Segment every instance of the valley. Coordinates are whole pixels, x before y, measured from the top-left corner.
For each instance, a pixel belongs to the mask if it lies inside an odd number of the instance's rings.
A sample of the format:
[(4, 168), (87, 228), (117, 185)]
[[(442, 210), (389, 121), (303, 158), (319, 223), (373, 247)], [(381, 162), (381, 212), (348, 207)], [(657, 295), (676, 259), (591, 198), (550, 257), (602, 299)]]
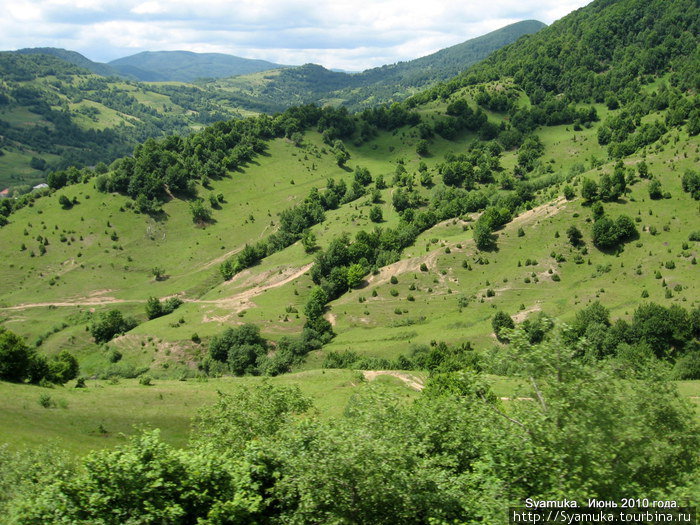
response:
[[(533, 496), (540, 499), (640, 497), (695, 502), (700, 494), (700, 272), (700, 117), (698, 43), (700, 12), (694, 1), (597, 0), (546, 27), (532, 20), (411, 62), (350, 75), (308, 65), (207, 80), (146, 82), (94, 75), (45, 54), (0, 57), (6, 69), (29, 63), (29, 80), (3, 80), (0, 118), (4, 123), (0, 180), (27, 186), (45, 180), (46, 187), (0, 200), (0, 452), (0, 509), (7, 509), (8, 523), (38, 523), (58, 517), (69, 523), (177, 523), (505, 523), (503, 510)], [(63, 129), (62, 141), (48, 146), (30, 170), (20, 166)], [(94, 145), (81, 140), (89, 128)]]

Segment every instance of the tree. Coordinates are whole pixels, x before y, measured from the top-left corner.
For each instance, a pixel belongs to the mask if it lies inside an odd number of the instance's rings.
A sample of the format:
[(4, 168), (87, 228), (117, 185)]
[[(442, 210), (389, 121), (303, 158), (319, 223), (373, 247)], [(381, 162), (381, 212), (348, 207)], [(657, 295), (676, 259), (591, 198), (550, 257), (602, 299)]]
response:
[(596, 182), (590, 179), (584, 179), (583, 183), (582, 181), (581, 195), (586, 202), (592, 202), (598, 199), (598, 186)]
[(308, 254), (312, 253), (318, 250), (318, 246), (316, 236), (311, 230), (307, 229), (302, 235), (301, 241), (305, 251)]
[(214, 360), (228, 363), (231, 372), (236, 375), (241, 375), (255, 372), (257, 361), (267, 353), (268, 343), (260, 334), (260, 328), (253, 324), (248, 323), (236, 328), (229, 328), (220, 335), (212, 338), (209, 348), (210, 356)]
[(595, 221), (593, 228), (593, 242), (595, 246), (605, 249), (615, 247), (618, 243), (618, 236), (616, 227), (614, 221), (606, 216), (604, 216)]
[(495, 245), (495, 237), (491, 226), (487, 222), (480, 219), (475, 224), (473, 232), (475, 243), (478, 249), (483, 250), (491, 250)]
[(72, 207), (72, 203), (70, 199), (64, 195), (59, 196), (59, 203), (63, 209), (69, 209)]
[(146, 315), (149, 320), (154, 319), (163, 315), (163, 307), (159, 299), (152, 296), (147, 299), (145, 309)]
[(572, 186), (567, 184), (564, 188), (563, 192), (566, 199), (569, 200), (573, 200), (575, 197), (575, 192)]
[(682, 178), (682, 187), (684, 191), (690, 193), (695, 200), (700, 200), (700, 173), (692, 170), (686, 170)]
[(379, 223), (383, 221), (383, 214), (382, 210), (380, 206), (374, 206), (370, 209), (369, 216), (369, 217), (372, 222)]
[(649, 172), (647, 163), (643, 160), (637, 165), (637, 170), (640, 178), (645, 179), (649, 178)]
[(629, 216), (625, 215), (620, 215), (615, 222), (617, 232), (618, 240), (621, 241), (626, 241), (635, 238), (638, 234), (636, 227), (633, 220)]
[(189, 206), (192, 219), (193, 223), (204, 223), (211, 222), (212, 219), (211, 210), (205, 206), (204, 202), (199, 199), (190, 202)]
[(2, 327), (0, 327), (0, 380), (17, 382), (22, 381), (27, 377), (27, 371), (32, 357), (32, 353), (25, 343), (23, 339)]
[(581, 245), (582, 243), (583, 236), (581, 232), (575, 225), (572, 225), (568, 228), (566, 233), (570, 243), (572, 246), (577, 247)]
[(649, 197), (654, 200), (657, 200), (663, 198), (663, 194), (661, 185), (658, 179), (653, 178), (649, 183), (648, 187)]
[(492, 320), (492, 325), (493, 331), (499, 341), (503, 342), (507, 342), (508, 338), (503, 335), (502, 330), (505, 329), (514, 329), (515, 327), (514, 321), (512, 319), (509, 315), (502, 311), (497, 311)]
[(591, 208), (592, 213), (594, 221), (595, 220), (597, 220), (601, 218), (605, 215), (605, 210), (603, 204), (599, 201), (595, 201), (597, 202), (594, 202)]
[(102, 313), (95, 322), (91, 325), (90, 330), (92, 336), (97, 343), (109, 342), (115, 335), (121, 334), (130, 330), (136, 326), (137, 322), (133, 319), (129, 318), (125, 318), (119, 310), (114, 309), (107, 312)]
[(79, 364), (76, 358), (70, 352), (63, 350), (56, 356), (48, 361), (49, 369), (49, 377), (51, 381), (60, 384), (64, 384), (69, 381), (77, 378), (79, 373)]
[(416, 153), (422, 157), (429, 155), (429, 144), (427, 140), (423, 139), (422, 139), (417, 142), (416, 147)]
[(347, 271), (347, 284), (349, 288), (354, 288), (358, 287), (361, 283), (364, 277), (367, 272), (365, 268), (359, 263), (355, 263), (350, 266)]
[(305, 307), (305, 311), (304, 312), (307, 318), (311, 320), (321, 317), (325, 309), (325, 306), (328, 301), (328, 295), (324, 289), (319, 286), (315, 286), (311, 291)]

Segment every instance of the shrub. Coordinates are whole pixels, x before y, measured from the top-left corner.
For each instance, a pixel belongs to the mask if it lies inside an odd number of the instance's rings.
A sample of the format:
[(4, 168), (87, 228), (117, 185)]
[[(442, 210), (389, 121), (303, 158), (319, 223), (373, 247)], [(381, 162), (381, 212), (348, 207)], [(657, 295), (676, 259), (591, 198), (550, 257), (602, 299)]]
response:
[(502, 311), (497, 311), (492, 320), (492, 324), (493, 332), (496, 336), (499, 341), (504, 342), (508, 341), (508, 339), (502, 335), (502, 329), (514, 329), (515, 323), (509, 315)]
[(46, 408), (54, 408), (56, 405), (55, 401), (52, 398), (50, 394), (46, 393), (41, 393), (38, 402), (41, 407)]
[(696, 350), (689, 352), (677, 360), (674, 366), (672, 374), (675, 380), (700, 380), (700, 351)]
[(138, 324), (136, 320), (131, 318), (125, 318), (119, 310), (111, 310), (100, 315), (98, 319), (90, 326), (90, 331), (96, 343), (108, 342), (116, 335), (124, 333), (134, 328)]
[(374, 206), (370, 209), (369, 216), (369, 217), (372, 222), (379, 223), (383, 221), (383, 214), (382, 210), (380, 206)]

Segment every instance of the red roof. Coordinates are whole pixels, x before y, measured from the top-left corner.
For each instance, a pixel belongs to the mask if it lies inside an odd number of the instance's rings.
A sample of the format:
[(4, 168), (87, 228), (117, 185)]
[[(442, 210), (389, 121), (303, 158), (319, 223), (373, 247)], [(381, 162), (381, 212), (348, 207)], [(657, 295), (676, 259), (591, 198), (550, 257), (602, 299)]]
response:
[(0, 190), (0, 195), (9, 195), (11, 189), (7, 188), (1, 191)]

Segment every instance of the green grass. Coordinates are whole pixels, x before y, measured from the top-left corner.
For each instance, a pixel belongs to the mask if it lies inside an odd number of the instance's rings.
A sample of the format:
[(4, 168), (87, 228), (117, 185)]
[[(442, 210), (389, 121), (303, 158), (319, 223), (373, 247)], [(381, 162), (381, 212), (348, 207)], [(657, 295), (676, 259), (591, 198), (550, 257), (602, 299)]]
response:
[[(200, 407), (215, 402), (218, 392), (229, 393), (239, 388), (260, 383), (264, 379), (255, 377), (233, 378), (227, 377), (203, 381), (194, 379), (184, 381), (155, 379), (152, 386), (141, 385), (136, 379), (130, 380), (122, 379), (116, 385), (106, 381), (88, 381), (85, 389), (73, 389), (73, 381), (66, 386), (49, 389), (30, 385), (22, 385), (0, 382), (0, 444), (7, 443), (14, 448), (43, 445), (51, 443), (77, 454), (82, 454), (96, 448), (110, 447), (122, 443), (140, 427), (160, 428), (164, 441), (180, 447), (187, 442), (191, 421)], [(370, 385), (360, 379), (359, 373), (347, 370), (315, 370), (286, 375), (269, 379), (273, 384), (299, 387), (304, 394), (310, 396), (322, 417), (341, 417), (350, 397)], [(418, 394), (393, 378), (377, 378), (375, 386), (410, 400)], [(48, 395), (56, 406), (45, 408), (39, 404), (41, 395)]]
[[(317, 132), (306, 132), (304, 149), (282, 139), (271, 141), (267, 152), (244, 168), (198, 191), (208, 201), (209, 193), (225, 195), (225, 203), (213, 212), (215, 222), (203, 228), (192, 224), (187, 202), (175, 198), (163, 206), (167, 219), (159, 222), (129, 210), (126, 196), (98, 194), (91, 183), (72, 185), (12, 215), (10, 224), (0, 229), (0, 323), (50, 355), (67, 348), (78, 357), (83, 375), (99, 377), (119, 367), (148, 370), (158, 384), (149, 390), (132, 380), (88, 389), (92, 396), (69, 388), (48, 391), (59, 400), (64, 397), (69, 409), (42, 409), (36, 402), (42, 389), (8, 386), (6, 424), (22, 419), (13, 441), (31, 440), (31, 423), (39, 414), (49, 427), (42, 430), (78, 450), (115, 442), (138, 421), (164, 427), (166, 438), (181, 445), (195, 404), (212, 400), (218, 385), (241, 384), (258, 379), (215, 380), (205, 383), (171, 381), (195, 366), (207, 352), (207, 340), (228, 327), (248, 322), (258, 324), (265, 336), (275, 340), (284, 335), (299, 335), (304, 322), (303, 307), (313, 284), (306, 270), (315, 258), (296, 243), (223, 283), (217, 267), (223, 260), (277, 230), (279, 212), (302, 201), (312, 187), (323, 188), (330, 176), (351, 183), (354, 166), (364, 166), (390, 183), (400, 160), (411, 174), (425, 161), (436, 187), (418, 189), (426, 197), (442, 186), (437, 167), (447, 152), (464, 152), (475, 135), (467, 133), (452, 142), (435, 137), (424, 160), (415, 153), (416, 130), (402, 128), (359, 146), (346, 142), (351, 155), (347, 170), (339, 168)], [(473, 244), (471, 227), (476, 215), (446, 221), (419, 235), (414, 245), (406, 249), (401, 261), (368, 278), (366, 285), (330, 303), (328, 315), (338, 336), (321, 350), (312, 352), (298, 374), (274, 380), (307, 382), (324, 413), (338, 415), (352, 391), (353, 372), (319, 372), (327, 352), (349, 350), (369, 356), (392, 358), (409, 352), (411, 345), (439, 340), (454, 343), (470, 342), (480, 352), (499, 344), (492, 335), (491, 318), (500, 309), (521, 321), (541, 311), (564, 323), (572, 320), (575, 311), (599, 299), (614, 317), (629, 318), (647, 290), (649, 302), (695, 308), (700, 298), (693, 257), (700, 256), (698, 242), (683, 248), (690, 231), (697, 229), (698, 203), (680, 188), (682, 172), (700, 163), (700, 139), (674, 130), (658, 144), (646, 148), (624, 161), (631, 168), (643, 158), (672, 199), (650, 201), (646, 181), (637, 179), (623, 201), (603, 205), (612, 218), (622, 213), (639, 220), (640, 239), (627, 243), (620, 254), (603, 253), (591, 244), (591, 211), (578, 197), (568, 203), (561, 198), (563, 183), (538, 192), (536, 209), (525, 212), (498, 232), (498, 251), (479, 253)], [(579, 194), (581, 180), (613, 172), (604, 149), (596, 143), (597, 123), (588, 130), (557, 126), (537, 130), (545, 147), (543, 176), (557, 175), (566, 180), (577, 163), (587, 171), (569, 181)], [(312, 227), (322, 248), (338, 235), (377, 226), (368, 219), (369, 195), (327, 213), (325, 222)], [(95, 314), (114, 307), (143, 321), (135, 330), (102, 346), (95, 345), (87, 330)], [(176, 294), (186, 302), (172, 314), (147, 322), (143, 305), (149, 296), (165, 297)], [(394, 187), (382, 190), (383, 228), (396, 226), (400, 220), (391, 203)], [(574, 223), (584, 232), (586, 255), (568, 245), (565, 232)], [(445, 110), (446, 101), (434, 101), (418, 109), (428, 121)], [(162, 408), (150, 394), (155, 392), (191, 406)], [(505, 397), (514, 388), (511, 379), (497, 379), (494, 389)], [(500, 163), (508, 173), (518, 160), (516, 151), (505, 152)], [(697, 404), (697, 382), (680, 383), (683, 393)], [(72, 445), (68, 436), (73, 414), (83, 420)], [(79, 203), (69, 210), (60, 209), (57, 196), (64, 194)], [(8, 152), (0, 161), (19, 165), (27, 154)], [(100, 425), (103, 412), (110, 438), (89, 434)], [(164, 268), (167, 278), (156, 282), (150, 272), (155, 265)], [(404, 388), (397, 378), (381, 377), (379, 383)], [(38, 235), (49, 239), (46, 254), (40, 256)], [(109, 362), (114, 349), (122, 356), (117, 364)], [(133, 415), (119, 413), (131, 404), (137, 407)], [(607, 161), (592, 169), (591, 157)], [(81, 404), (84, 399), (96, 402), (92, 409)], [(164, 103), (160, 97), (150, 97), (150, 104)], [(664, 263), (673, 260), (676, 268), (668, 270)], [(398, 276), (398, 285), (388, 282), (391, 275)], [(609, 110), (597, 105), (602, 118)], [(195, 332), (204, 342), (192, 342)], [(460, 96), (474, 95), (467, 87)]]

